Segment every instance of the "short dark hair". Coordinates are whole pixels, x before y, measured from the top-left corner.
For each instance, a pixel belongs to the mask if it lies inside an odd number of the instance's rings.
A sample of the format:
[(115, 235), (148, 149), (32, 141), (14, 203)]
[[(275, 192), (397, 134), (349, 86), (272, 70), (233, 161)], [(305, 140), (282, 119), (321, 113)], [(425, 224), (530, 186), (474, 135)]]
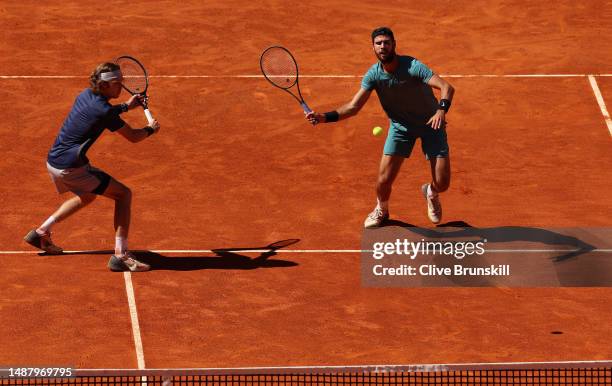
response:
[(390, 37), (392, 41), (395, 41), (394, 36), (394, 35), (391, 29), (387, 27), (378, 27), (372, 31), (371, 38), (373, 43), (376, 37), (382, 35)]

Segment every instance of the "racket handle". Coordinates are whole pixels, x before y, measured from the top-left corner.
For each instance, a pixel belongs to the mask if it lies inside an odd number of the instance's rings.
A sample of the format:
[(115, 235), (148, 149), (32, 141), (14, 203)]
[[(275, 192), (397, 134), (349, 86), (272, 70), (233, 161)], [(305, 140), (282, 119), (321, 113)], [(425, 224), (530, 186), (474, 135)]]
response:
[(300, 103), (305, 113), (307, 114), (311, 112), (312, 112), (312, 111), (305, 102), (302, 102)]
[(149, 109), (145, 107), (144, 112), (149, 124), (153, 124), (151, 123), (155, 120), (154, 119)]

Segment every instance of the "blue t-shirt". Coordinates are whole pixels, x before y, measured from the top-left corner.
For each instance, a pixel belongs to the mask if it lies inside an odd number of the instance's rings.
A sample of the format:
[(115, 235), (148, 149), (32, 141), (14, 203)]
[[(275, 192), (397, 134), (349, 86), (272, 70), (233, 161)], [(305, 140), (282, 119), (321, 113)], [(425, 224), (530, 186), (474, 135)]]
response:
[(85, 154), (89, 148), (107, 127), (111, 131), (116, 131), (126, 124), (119, 116), (121, 109), (117, 106), (112, 106), (106, 97), (94, 93), (89, 87), (78, 95), (73, 106), (48, 154), (47, 162), (56, 169), (63, 169), (77, 167), (87, 164), (88, 160)]
[(382, 107), (391, 121), (391, 127), (400, 125), (407, 128), (422, 127), (436, 112), (438, 108), (438, 102), (431, 87), (427, 83), (435, 73), (424, 64), (411, 56), (398, 56), (399, 64), (394, 73), (386, 73), (380, 61), (369, 68), (362, 80), (361, 87), (366, 90), (376, 90)]

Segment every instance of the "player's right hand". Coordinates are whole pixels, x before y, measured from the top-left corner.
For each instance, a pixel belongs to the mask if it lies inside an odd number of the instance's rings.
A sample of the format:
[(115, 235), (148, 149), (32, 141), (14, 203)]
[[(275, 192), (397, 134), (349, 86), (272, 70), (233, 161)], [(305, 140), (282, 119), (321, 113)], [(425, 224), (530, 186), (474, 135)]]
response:
[(310, 111), (312, 112), (306, 114), (305, 118), (313, 125), (315, 125), (319, 123), (320, 122), (324, 122), (324, 116), (323, 114), (319, 114), (313, 111)]

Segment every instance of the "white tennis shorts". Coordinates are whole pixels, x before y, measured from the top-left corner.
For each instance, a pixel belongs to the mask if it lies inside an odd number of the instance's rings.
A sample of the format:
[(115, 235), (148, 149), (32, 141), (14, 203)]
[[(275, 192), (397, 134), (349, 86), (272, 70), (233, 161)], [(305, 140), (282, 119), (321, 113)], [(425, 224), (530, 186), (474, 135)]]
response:
[(92, 193), (102, 195), (106, 189), (112, 177), (103, 171), (94, 167), (89, 164), (76, 168), (56, 169), (47, 162), (47, 168), (50, 176), (55, 185), (57, 190), (60, 194), (70, 191), (76, 194), (83, 193)]

